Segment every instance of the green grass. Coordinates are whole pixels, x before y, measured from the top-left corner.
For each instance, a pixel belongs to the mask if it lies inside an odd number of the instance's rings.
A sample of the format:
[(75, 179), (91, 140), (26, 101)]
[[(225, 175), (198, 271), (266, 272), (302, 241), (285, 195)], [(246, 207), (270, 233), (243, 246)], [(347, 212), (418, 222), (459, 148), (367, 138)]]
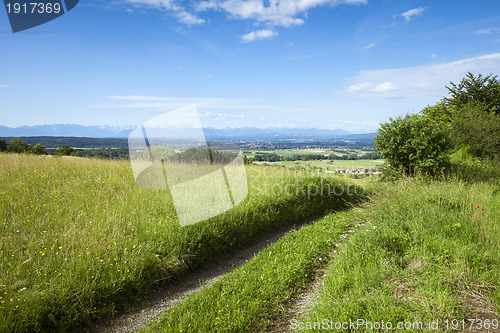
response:
[[(305, 173), (290, 173), (279, 168), (248, 167), (247, 171), (249, 182), (249, 195), (243, 203), (218, 217), (186, 227), (180, 227), (168, 190), (144, 190), (135, 185), (129, 162), (63, 157), (0, 154), (0, 332), (69, 330), (98, 317), (113, 314), (120, 304), (148, 295), (153, 287), (171, 281), (231, 248), (243, 245), (258, 235), (273, 228), (299, 223), (346, 207), (346, 202), (358, 199), (357, 195), (329, 195), (325, 188), (337, 186), (353, 189), (353, 185), (332, 177), (322, 177)], [(350, 193), (362, 193), (359, 189)]]
[[(393, 185), (387, 185), (361, 212), (366, 225), (346, 245), (336, 258), (332, 261), (327, 273), (321, 299), (308, 317), (300, 318), (301, 323), (316, 322), (325, 319), (340, 323), (365, 319), (374, 322), (391, 322), (394, 328), (400, 322), (423, 322), (428, 331), (428, 322), (438, 320), (443, 330), (445, 320), (481, 318), (481, 308), (470, 300), (479, 300), (492, 306), (485, 310), (498, 312), (500, 308), (500, 202), (500, 188), (497, 183), (465, 183), (458, 180), (438, 181), (403, 180)], [(376, 331), (363, 326), (351, 331)]]
[(303, 226), (300, 230), (288, 233), (282, 239), (262, 250), (259, 254), (239, 268), (225, 275), (210, 286), (191, 296), (163, 314), (158, 321), (146, 328), (142, 332), (262, 332), (267, 328), (277, 314), (284, 311), (287, 304), (294, 296), (313, 276), (313, 270), (327, 259), (328, 253), (335, 248), (335, 243), (351, 225), (352, 211), (331, 215), (310, 225)]

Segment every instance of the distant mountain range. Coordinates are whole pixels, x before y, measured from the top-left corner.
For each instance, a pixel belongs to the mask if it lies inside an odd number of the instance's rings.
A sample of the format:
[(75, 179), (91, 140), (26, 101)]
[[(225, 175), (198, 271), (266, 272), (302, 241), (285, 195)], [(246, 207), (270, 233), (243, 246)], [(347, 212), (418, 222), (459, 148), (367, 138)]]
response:
[[(340, 129), (328, 130), (324, 129), (304, 128), (266, 128), (244, 127), (242, 128), (226, 128), (220, 129), (208, 128), (204, 128), (205, 137), (209, 140), (235, 140), (239, 139), (244, 140), (315, 139), (325, 139), (346, 138), (356, 140), (370, 140), (376, 133), (362, 134), (354, 134), (348, 131)], [(24, 126), (13, 128), (0, 125), (0, 137), (27, 137), (42, 136), (65, 137), (109, 138), (127, 138), (135, 127), (129, 126), (124, 127), (102, 126), (87, 126), (72, 124), (57, 124), (55, 125), (46, 125)], [(168, 129), (171, 134), (175, 135), (175, 131), (183, 131), (179, 129)]]

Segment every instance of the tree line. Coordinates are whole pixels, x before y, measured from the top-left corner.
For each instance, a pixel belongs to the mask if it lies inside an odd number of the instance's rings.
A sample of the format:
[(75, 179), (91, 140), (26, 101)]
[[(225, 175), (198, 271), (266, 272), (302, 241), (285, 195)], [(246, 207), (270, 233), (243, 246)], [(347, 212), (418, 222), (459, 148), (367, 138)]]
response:
[[(4, 138), (0, 138), (0, 152), (23, 153), (41, 155), (45, 155), (49, 154), (45, 147), (40, 144), (32, 145), (22, 141), (20, 138), (16, 138), (12, 139), (9, 144)], [(59, 155), (84, 156), (81, 153), (66, 145), (63, 145), (55, 150), (54, 154)]]
[(52, 154), (58, 156), (94, 157), (107, 158), (111, 158), (116, 159), (129, 157), (129, 153), (127, 148), (110, 149), (102, 148), (95, 149), (77, 150), (67, 145), (62, 145), (55, 149), (47, 149), (39, 143), (32, 145), (22, 141), (20, 138), (14, 138), (9, 143), (4, 139), (0, 137), (0, 152), (20, 153), (40, 155), (48, 155)]

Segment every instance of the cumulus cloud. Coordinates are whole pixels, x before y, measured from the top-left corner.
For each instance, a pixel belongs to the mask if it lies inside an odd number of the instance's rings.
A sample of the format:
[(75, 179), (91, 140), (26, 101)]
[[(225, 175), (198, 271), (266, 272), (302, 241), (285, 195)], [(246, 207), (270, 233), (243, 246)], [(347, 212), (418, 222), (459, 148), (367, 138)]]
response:
[(251, 42), (256, 40), (265, 39), (271, 39), (277, 36), (279, 34), (276, 32), (271, 30), (263, 29), (265, 30), (253, 31), (247, 34), (241, 36), (241, 38), (244, 43)]
[(168, 11), (170, 15), (178, 18), (179, 22), (189, 25), (194, 25), (201, 24), (205, 22), (205, 20), (200, 18), (195, 15), (191, 13), (184, 7), (180, 5), (177, 1), (171, 0), (125, 0), (125, 2), (133, 5), (139, 7), (146, 7), (155, 8)]
[(391, 69), (361, 71), (344, 90), (343, 93), (348, 95), (369, 98), (420, 98), (436, 100), (446, 95), (447, 92), (445, 86), (449, 85), (450, 81), (454, 82), (458, 82), (464, 77), (467, 72), (471, 72), (475, 74), (483, 74), (496, 73), (500, 72), (500, 53), (496, 53), (444, 63), (421, 66)]
[(375, 84), (371, 82), (362, 82), (360, 83), (354, 84), (346, 88), (346, 91), (350, 93), (360, 92), (369, 93), (378, 93), (390, 91), (395, 90), (395, 89), (394, 85), (390, 82), (386, 82), (378, 84)]
[(196, 25), (201, 24), (205, 22), (205, 20), (200, 18), (186, 11), (182, 10), (181, 11), (177, 11), (175, 16), (179, 18), (179, 22), (184, 23), (188, 25)]
[(334, 5), (348, 4), (349, 5), (359, 5), (366, 4), (369, 2), (366, 0), (335, 0), (331, 3)]
[(416, 7), (418, 8), (411, 9), (402, 13), (394, 15), (393, 17), (395, 18), (399, 16), (403, 17), (404, 18), (406, 22), (410, 22), (412, 17), (415, 16), (421, 15), (424, 12), (425, 8), (426, 7)]
[(175, 16), (179, 17), (181, 22), (189, 24), (202, 24), (204, 20), (196, 16), (193, 12), (199, 13), (205, 11), (221, 11), (226, 13), (230, 18), (251, 20), (271, 26), (291, 27), (304, 24), (304, 18), (307, 14), (307, 11), (313, 8), (325, 5), (335, 6), (344, 5), (360, 5), (367, 4), (367, 0), (201, 0), (190, 2), (188, 6), (184, 2), (176, 0), (123, 0), (127, 3), (137, 6), (145, 6), (173, 12)]
[(319, 6), (328, 5), (332, 6), (347, 5), (357, 5), (366, 4), (368, 0), (271, 0), (267, 1), (259, 0), (207, 0), (199, 3), (197, 7), (199, 10), (216, 9), (222, 10), (228, 13), (231, 17), (239, 19), (252, 19), (273, 26), (280, 26), (287, 27), (301, 25), (305, 22), (303, 19), (297, 16), (302, 15), (306, 15), (308, 10)]

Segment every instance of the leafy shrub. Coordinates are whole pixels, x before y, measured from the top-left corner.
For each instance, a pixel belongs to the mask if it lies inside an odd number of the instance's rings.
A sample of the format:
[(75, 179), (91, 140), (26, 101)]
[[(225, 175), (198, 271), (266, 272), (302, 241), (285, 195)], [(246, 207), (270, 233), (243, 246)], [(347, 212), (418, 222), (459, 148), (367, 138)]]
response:
[(449, 161), (449, 151), (451, 147), (451, 139), (449, 127), (448, 125), (433, 122), (430, 118), (422, 115), (412, 114), (408, 114), (405, 116), (394, 119), (390, 118), (390, 122), (382, 123), (377, 137), (374, 138), (375, 146), (386, 159), (391, 167), (404, 174), (409, 175), (413, 175), (419, 172), (433, 174), (447, 166)]

